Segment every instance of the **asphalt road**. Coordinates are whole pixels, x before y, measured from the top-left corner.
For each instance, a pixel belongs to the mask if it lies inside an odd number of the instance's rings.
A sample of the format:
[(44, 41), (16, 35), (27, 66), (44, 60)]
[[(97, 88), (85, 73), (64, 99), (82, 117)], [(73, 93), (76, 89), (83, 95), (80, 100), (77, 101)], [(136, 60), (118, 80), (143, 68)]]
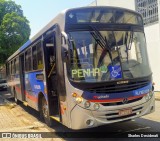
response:
[[(50, 130), (48, 131), (55, 132), (74, 132), (74, 134), (79, 134), (79, 132), (85, 132), (85, 136), (87, 131), (87, 137), (81, 138), (64, 138), (62, 134), (62, 137), (60, 134), (60, 138), (61, 140), (74, 141), (97, 141), (105, 141), (103, 140), (110, 141), (123, 141), (121, 140), (128, 141), (135, 141), (139, 140), (146, 141), (151, 141), (149, 140), (156, 141), (160, 141), (160, 135), (159, 138), (117, 138), (92, 138), (93, 134), (113, 134), (113, 137), (122, 137), (122, 135), (127, 134), (131, 134), (133, 135), (142, 132), (144, 132), (144, 134), (153, 134), (153, 132), (159, 132), (159, 136), (160, 134), (160, 101), (156, 101), (156, 110), (154, 113), (144, 116), (140, 118), (135, 119), (131, 121), (124, 122), (107, 125), (95, 128), (82, 130), (78, 131), (74, 131), (69, 129), (62, 125), (56, 122), (53, 128), (45, 127)], [(29, 112), (28, 113), (35, 117), (39, 116), (38, 115), (38, 113), (32, 109), (27, 111)], [(6, 97), (11, 97), (8, 93), (4, 92), (0, 92), (0, 95), (2, 95)], [(22, 109), (26, 110), (26, 107), (25, 107), (21, 105)]]

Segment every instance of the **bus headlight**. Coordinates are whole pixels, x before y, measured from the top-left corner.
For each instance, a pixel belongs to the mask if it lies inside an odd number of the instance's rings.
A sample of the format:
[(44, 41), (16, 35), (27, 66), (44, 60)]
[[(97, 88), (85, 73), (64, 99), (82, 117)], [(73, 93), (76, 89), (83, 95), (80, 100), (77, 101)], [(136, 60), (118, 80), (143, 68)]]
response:
[(98, 110), (100, 107), (101, 106), (97, 103), (95, 103), (93, 107), (94, 107), (94, 110)]
[(84, 104), (85, 109), (86, 108), (89, 108), (91, 104), (89, 101), (86, 101)]
[(83, 102), (83, 98), (77, 95), (79, 94), (76, 93), (72, 93), (72, 96), (77, 104), (79, 104)]
[(75, 100), (77, 104), (79, 104), (83, 102), (83, 98), (81, 97), (77, 97)]

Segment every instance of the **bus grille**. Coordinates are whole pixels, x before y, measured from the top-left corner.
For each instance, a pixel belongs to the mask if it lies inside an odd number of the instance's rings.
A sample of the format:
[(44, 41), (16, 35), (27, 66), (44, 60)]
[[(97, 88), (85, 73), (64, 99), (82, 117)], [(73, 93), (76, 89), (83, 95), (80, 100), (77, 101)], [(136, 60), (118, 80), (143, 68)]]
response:
[(105, 86), (90, 88), (86, 90), (92, 93), (112, 93), (125, 92), (134, 90), (140, 88), (147, 86), (149, 83), (149, 81), (139, 81), (137, 82), (131, 82), (127, 84), (118, 85), (116, 84), (108, 84)]

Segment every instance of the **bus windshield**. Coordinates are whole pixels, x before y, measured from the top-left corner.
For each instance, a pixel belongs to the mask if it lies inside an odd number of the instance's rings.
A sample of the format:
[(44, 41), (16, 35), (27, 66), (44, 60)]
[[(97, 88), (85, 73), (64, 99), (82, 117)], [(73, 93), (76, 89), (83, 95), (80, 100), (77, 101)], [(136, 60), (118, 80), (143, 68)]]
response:
[(93, 31), (79, 31), (69, 32), (69, 45), (70, 51), (69, 55), (70, 60), (69, 75), (71, 80), (81, 82), (98, 82), (115, 80), (126, 79), (131, 79), (143, 77), (148, 76), (152, 73), (148, 62), (146, 45), (144, 33), (143, 32), (130, 30), (131, 31), (113, 31), (101, 30), (99, 31), (93, 28)]

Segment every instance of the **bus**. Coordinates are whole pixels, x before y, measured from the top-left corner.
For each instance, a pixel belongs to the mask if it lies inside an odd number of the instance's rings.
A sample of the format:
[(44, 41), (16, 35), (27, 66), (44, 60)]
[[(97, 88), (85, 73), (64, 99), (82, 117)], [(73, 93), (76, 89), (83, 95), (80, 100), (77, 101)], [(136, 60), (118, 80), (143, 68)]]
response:
[(94, 7), (83, 7), (64, 10), (59, 14), (49, 23), (33, 37), (22, 46), (12, 55), (6, 61), (7, 78), (10, 92), (13, 94), (16, 102), (22, 102), (26, 105), (38, 111), (48, 126), (51, 126), (55, 120), (72, 129), (78, 129), (91, 128), (112, 123), (130, 120), (154, 112), (155, 108), (154, 88), (152, 80), (152, 72), (149, 64), (142, 16), (134, 11), (122, 8), (103, 6), (98, 6)]

